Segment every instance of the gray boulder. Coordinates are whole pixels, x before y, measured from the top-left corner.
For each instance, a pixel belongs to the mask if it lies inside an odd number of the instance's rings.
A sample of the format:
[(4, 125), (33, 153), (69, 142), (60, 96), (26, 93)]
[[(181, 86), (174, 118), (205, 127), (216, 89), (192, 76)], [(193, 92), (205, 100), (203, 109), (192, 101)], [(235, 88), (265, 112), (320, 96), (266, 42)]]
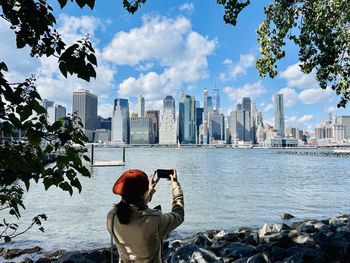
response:
[(271, 259), (271, 257), (266, 253), (260, 253), (258, 254), (257, 254), (248, 258), (247, 263), (268, 263), (272, 262)]
[(219, 263), (223, 262), (223, 260), (215, 255), (212, 251), (208, 251), (193, 244), (186, 244), (177, 249), (167, 261), (171, 263), (185, 263), (189, 262), (204, 263), (208, 262)]
[(237, 259), (243, 257), (249, 257), (257, 253), (257, 249), (253, 246), (244, 244), (237, 242), (233, 243), (232, 243), (226, 246), (220, 250), (220, 255), (223, 257), (232, 258)]

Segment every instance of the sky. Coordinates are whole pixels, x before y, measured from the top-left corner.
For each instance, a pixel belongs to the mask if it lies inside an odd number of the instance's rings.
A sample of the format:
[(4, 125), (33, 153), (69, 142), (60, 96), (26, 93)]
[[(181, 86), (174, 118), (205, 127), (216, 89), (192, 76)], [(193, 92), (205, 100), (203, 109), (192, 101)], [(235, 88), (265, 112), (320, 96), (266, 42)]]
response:
[(314, 72), (308, 75), (303, 74), (298, 67), (298, 48), (289, 42), (285, 49), (288, 56), (278, 63), (279, 75), (273, 79), (259, 77), (254, 63), (259, 54), (256, 30), (264, 18), (263, 7), (271, 1), (263, 0), (255, 1), (240, 14), (236, 28), (223, 22), (224, 9), (213, 0), (181, 1), (148, 0), (133, 16), (123, 9), (121, 1), (96, 1), (93, 11), (86, 7), (81, 10), (77, 5), (69, 1), (62, 11), (55, 1), (51, 1), (57, 21), (57, 28), (62, 35), (63, 40), (69, 45), (89, 34), (98, 58), (97, 78), (89, 82), (71, 76), (66, 79), (59, 73), (57, 59), (53, 57), (31, 58), (27, 47), (17, 51), (15, 47), (15, 35), (4, 20), (0, 20), (0, 59), (5, 61), (9, 69), (7, 76), (11, 81), (19, 82), (34, 73), (37, 79), (36, 85), (42, 98), (48, 99), (64, 106), (71, 112), (73, 90), (85, 88), (98, 95), (98, 114), (104, 117), (112, 117), (113, 103), (115, 98), (129, 98), (131, 111), (136, 111), (137, 99), (141, 93), (146, 99), (146, 110), (162, 110), (162, 101), (166, 95), (172, 95), (178, 103), (179, 93), (183, 89), (186, 94), (192, 95), (202, 102), (204, 87), (210, 92), (216, 87), (220, 90), (221, 100), (221, 112), (226, 115), (241, 101), (242, 97), (250, 97), (263, 112), (265, 120), (273, 124), (274, 111), (272, 98), (275, 93), (284, 93), (286, 127), (292, 127), (312, 131), (316, 125), (328, 118), (328, 111), (336, 115), (350, 115), (349, 109), (336, 109), (339, 99), (333, 91), (320, 89), (317, 84)]

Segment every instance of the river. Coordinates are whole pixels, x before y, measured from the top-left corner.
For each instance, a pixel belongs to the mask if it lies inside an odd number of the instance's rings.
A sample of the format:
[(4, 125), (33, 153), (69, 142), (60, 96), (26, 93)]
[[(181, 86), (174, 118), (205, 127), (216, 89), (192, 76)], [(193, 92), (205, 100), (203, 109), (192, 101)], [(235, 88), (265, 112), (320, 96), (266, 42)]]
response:
[[(119, 199), (111, 190), (113, 183), (124, 170), (134, 168), (143, 169), (149, 176), (157, 168), (176, 168), (185, 196), (185, 222), (177, 230), (175, 234), (183, 236), (210, 229), (235, 229), (241, 226), (260, 227), (265, 223), (275, 223), (283, 221), (280, 216), (284, 211), (296, 215), (296, 220), (308, 218), (325, 218), (349, 212), (350, 182), (349, 158), (280, 154), (278, 150), (259, 149), (205, 148), (126, 148), (126, 167), (106, 167), (92, 168), (92, 178), (81, 178), (83, 189), (80, 195), (76, 192), (71, 198), (68, 193), (52, 187), (46, 193), (42, 184), (32, 185), (29, 192), (25, 194), (25, 204), (27, 208), (22, 214), (21, 227), (29, 223), (33, 216), (40, 213), (46, 213), (49, 219), (44, 223), (45, 233), (33, 229), (18, 238), (9, 246), (22, 247), (38, 245), (47, 250), (67, 249), (65, 250), (88, 249), (108, 246), (110, 238), (105, 226), (106, 214)], [(170, 211), (170, 183), (165, 179), (160, 181), (150, 207), (160, 204), (164, 212)], [(120, 160), (122, 156), (122, 148), (96, 148), (95, 159)]]

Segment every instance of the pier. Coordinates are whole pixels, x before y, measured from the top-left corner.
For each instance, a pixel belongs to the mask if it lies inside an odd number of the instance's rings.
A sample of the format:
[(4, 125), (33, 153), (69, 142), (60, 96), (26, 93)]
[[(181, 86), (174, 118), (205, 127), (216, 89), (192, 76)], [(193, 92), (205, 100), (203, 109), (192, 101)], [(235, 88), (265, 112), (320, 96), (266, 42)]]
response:
[(123, 147), (123, 153), (122, 160), (94, 160), (94, 144), (91, 144), (91, 158), (90, 163), (91, 161), (91, 167), (110, 167), (121, 166), (125, 166), (125, 147)]

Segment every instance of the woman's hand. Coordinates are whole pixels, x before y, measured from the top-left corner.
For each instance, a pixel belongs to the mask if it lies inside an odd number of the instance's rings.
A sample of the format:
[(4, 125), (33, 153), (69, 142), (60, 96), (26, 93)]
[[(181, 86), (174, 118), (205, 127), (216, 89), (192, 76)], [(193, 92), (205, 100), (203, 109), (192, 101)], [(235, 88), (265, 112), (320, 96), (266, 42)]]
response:
[(173, 173), (171, 175), (170, 173), (170, 178), (172, 182), (176, 182), (177, 180), (177, 173), (176, 169), (173, 169)]
[(149, 189), (154, 189), (157, 184), (159, 180), (159, 179), (158, 177), (155, 181), (155, 177), (157, 173), (157, 171), (154, 171), (153, 175), (149, 178)]

